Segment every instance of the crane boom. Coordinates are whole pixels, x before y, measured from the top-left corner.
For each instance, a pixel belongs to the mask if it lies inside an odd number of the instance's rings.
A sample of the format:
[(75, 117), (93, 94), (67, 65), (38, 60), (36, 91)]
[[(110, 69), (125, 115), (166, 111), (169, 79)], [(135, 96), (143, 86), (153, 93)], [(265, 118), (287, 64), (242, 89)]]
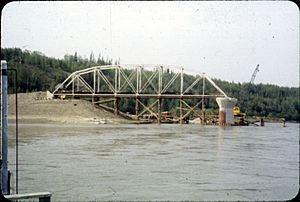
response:
[(258, 63), (253, 73), (251, 78), (250, 83), (251, 85), (253, 83), (256, 76), (257, 72), (259, 72), (259, 65)]
[[(245, 93), (247, 94), (246, 98), (243, 99), (244, 105), (246, 101), (247, 102), (248, 99), (249, 101), (249, 94), (250, 96), (253, 92), (253, 90), (251, 90), (253, 86), (252, 85), (256, 76), (257, 72), (259, 72), (259, 65), (258, 63), (253, 73), (250, 81), (247, 88), (245, 90), (246, 92)], [(244, 125), (248, 125), (249, 123), (250, 122), (245, 122), (244, 119), (246, 115), (246, 113), (243, 113), (241, 112), (239, 107), (237, 106), (235, 106), (234, 109), (234, 117), (238, 117), (240, 118), (239, 123), (239, 124)]]

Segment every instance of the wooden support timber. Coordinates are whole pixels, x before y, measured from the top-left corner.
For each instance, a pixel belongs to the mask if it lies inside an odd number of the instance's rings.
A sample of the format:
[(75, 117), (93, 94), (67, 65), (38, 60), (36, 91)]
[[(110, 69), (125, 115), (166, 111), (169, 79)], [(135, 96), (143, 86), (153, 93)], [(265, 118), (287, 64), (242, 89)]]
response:
[(114, 114), (117, 115), (119, 114), (119, 108), (120, 98), (117, 98), (117, 96), (114, 100)]
[[(120, 110), (120, 102), (124, 99), (135, 99), (135, 116), (137, 120), (147, 113), (156, 118), (159, 124), (162, 120), (162, 103), (164, 99), (175, 99), (179, 100), (180, 109), (178, 121), (182, 123), (191, 113), (195, 113), (195, 108), (200, 107), (202, 112), (202, 120), (205, 120), (205, 99), (214, 99), (218, 97), (228, 97), (205, 73), (195, 75), (193, 81), (188, 79), (182, 67), (167, 66), (159, 65), (107, 65), (105, 66), (99, 66), (91, 67), (73, 72), (61, 83), (57, 87), (53, 92), (54, 97), (58, 97), (62, 96), (76, 98), (89, 98), (97, 105), (102, 106), (106, 103), (113, 102), (113, 110), (115, 114), (119, 114)], [(152, 100), (156, 100), (148, 106), (141, 100)], [(194, 100), (193, 103), (198, 102), (193, 106), (189, 106), (185, 100)], [(190, 110), (183, 112), (184, 105)], [(170, 89), (176, 83), (175, 93), (174, 88)], [(206, 89), (207, 85), (210, 85), (210, 89)]]

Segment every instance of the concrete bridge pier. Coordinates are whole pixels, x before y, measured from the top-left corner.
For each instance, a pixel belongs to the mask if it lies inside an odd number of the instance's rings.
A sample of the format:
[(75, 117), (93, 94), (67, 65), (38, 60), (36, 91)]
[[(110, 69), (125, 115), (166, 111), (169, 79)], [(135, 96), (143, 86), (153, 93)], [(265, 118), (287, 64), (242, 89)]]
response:
[(234, 124), (234, 118), (233, 109), (237, 101), (238, 100), (234, 98), (224, 97), (219, 97), (217, 98), (216, 99), (217, 103), (219, 107), (219, 125), (224, 126)]

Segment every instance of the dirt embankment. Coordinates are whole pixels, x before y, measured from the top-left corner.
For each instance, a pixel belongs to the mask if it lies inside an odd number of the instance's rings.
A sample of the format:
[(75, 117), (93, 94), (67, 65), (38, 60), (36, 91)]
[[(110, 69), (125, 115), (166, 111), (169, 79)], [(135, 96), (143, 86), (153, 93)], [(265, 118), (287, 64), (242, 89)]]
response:
[[(20, 123), (49, 123), (53, 122), (58, 123), (88, 123), (92, 124), (113, 123), (128, 123), (129, 121), (121, 117), (113, 115), (113, 114), (104, 110), (95, 108), (90, 102), (83, 100), (67, 100), (47, 99), (47, 92), (36, 92), (34, 93), (22, 93), (18, 94), (18, 115)], [(15, 95), (8, 95), (8, 118), (10, 122), (14, 122), (15, 116)]]

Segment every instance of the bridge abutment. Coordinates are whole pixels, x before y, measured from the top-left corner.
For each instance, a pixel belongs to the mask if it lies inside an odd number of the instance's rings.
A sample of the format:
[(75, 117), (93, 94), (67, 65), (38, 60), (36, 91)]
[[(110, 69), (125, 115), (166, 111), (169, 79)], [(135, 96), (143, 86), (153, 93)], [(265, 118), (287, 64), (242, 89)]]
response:
[(225, 97), (219, 97), (217, 98), (216, 99), (217, 103), (219, 107), (219, 125), (224, 126), (234, 124), (234, 119), (233, 110), (235, 103), (236, 105), (237, 99), (233, 98)]

